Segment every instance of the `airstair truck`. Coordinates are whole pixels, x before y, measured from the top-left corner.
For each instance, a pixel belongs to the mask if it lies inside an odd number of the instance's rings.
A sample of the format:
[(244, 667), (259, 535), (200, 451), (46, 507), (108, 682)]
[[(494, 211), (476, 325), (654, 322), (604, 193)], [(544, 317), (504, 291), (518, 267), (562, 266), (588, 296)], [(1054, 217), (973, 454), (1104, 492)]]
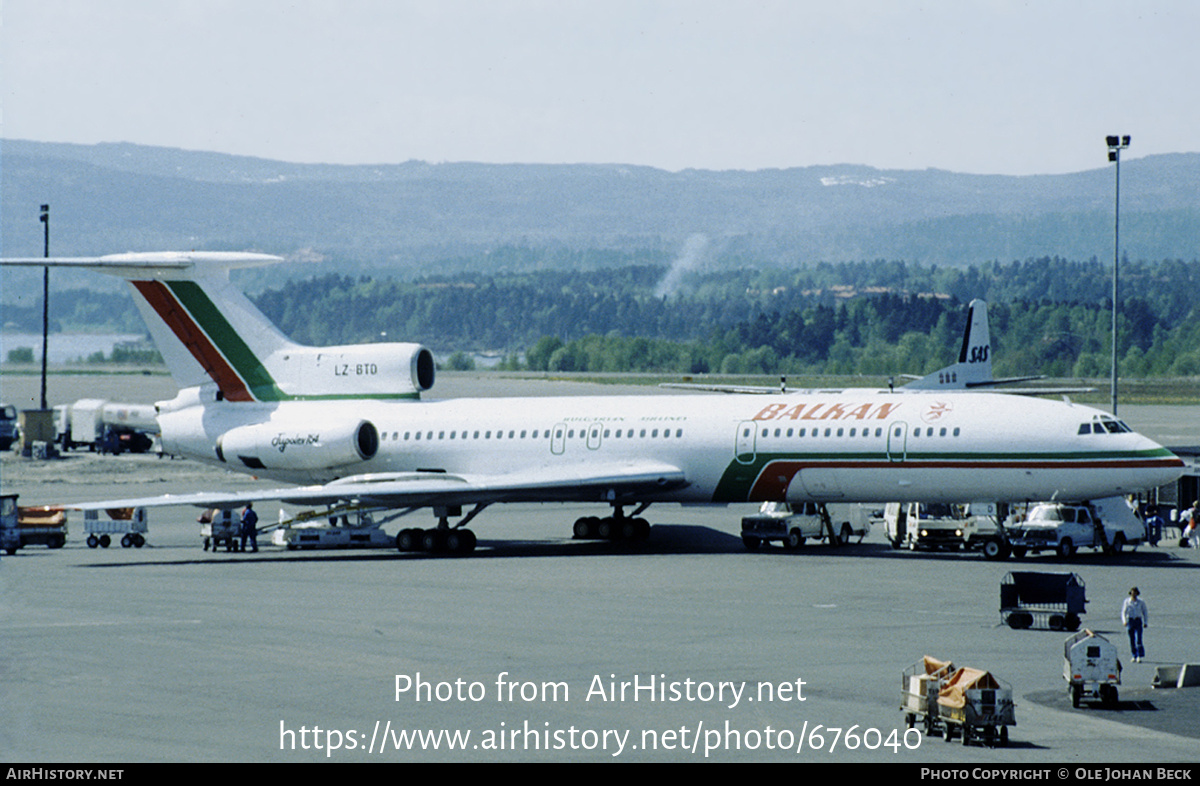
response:
[(1120, 553), (1127, 547), (1135, 548), (1146, 540), (1146, 528), (1128, 501), (1122, 497), (1113, 497), (1080, 504), (1052, 503), (1040, 503), (1030, 509), (1024, 521), (1005, 528), (1012, 555), (1018, 558), (1048, 550), (1055, 551), (1062, 557), (1070, 557), (1080, 548), (1092, 548), (1110, 554)]

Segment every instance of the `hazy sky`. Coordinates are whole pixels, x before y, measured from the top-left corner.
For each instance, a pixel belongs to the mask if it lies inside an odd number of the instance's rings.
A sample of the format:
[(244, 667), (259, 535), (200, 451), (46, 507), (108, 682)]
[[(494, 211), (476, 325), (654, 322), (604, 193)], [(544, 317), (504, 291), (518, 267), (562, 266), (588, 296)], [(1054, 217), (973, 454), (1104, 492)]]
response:
[(0, 77), (4, 138), (87, 143), (120, 141), (242, 154), (299, 162), (392, 163), (413, 159), (432, 161), (632, 163), (664, 168), (751, 169), (846, 163), (905, 169), (934, 167), (964, 172), (1017, 174), (1070, 172), (1106, 166), (1105, 134), (1132, 134), (1126, 160), (1151, 154), (1200, 151), (1199, 57), (1200, 3), (1193, 0), (927, 0), (738, 0), (1, 0)]

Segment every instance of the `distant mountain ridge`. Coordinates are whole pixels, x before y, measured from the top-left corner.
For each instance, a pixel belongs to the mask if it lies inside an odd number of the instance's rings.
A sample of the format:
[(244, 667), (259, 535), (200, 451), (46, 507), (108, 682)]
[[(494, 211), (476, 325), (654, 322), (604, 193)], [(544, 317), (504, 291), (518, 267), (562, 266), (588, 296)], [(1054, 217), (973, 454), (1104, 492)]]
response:
[[(66, 255), (172, 248), (247, 249), (344, 259), (359, 265), (420, 270), (425, 263), (507, 245), (583, 248), (655, 248), (675, 254), (695, 235), (707, 237), (712, 255), (748, 264), (889, 259), (954, 266), (1053, 255), (1074, 259), (1112, 256), (1113, 171), (1110, 165), (1079, 173), (1022, 177), (960, 174), (938, 170), (881, 170), (857, 164), (753, 171), (666, 170), (613, 164), (565, 165), (407, 162), (375, 165), (296, 164), (248, 157), (126, 144), (75, 145), (3, 139), (0, 144), (0, 253), (31, 256), (42, 252), (38, 204), (51, 203), (53, 252)], [(1121, 171), (1122, 248), (1134, 259), (1197, 258), (1200, 217), (1200, 152), (1125, 159)]]

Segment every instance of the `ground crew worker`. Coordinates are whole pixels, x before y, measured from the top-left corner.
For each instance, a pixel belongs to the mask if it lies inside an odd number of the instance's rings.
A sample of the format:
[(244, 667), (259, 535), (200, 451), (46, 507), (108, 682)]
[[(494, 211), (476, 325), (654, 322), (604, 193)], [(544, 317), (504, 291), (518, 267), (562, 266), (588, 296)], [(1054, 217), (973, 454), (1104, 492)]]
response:
[(249, 540), (252, 552), (257, 552), (257, 525), (258, 517), (252, 507), (252, 503), (247, 503), (241, 519), (241, 548), (242, 552), (246, 551), (247, 540)]

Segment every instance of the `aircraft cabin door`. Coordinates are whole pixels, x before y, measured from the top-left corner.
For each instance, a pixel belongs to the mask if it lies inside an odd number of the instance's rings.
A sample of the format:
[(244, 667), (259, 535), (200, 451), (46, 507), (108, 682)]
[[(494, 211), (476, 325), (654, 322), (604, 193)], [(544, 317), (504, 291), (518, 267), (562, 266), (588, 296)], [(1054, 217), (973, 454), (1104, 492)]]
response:
[(757, 421), (745, 421), (737, 425), (735, 453), (735, 458), (738, 463), (745, 464), (750, 464), (754, 462), (756, 455)]
[(603, 423), (594, 423), (589, 428), (587, 435), (587, 447), (591, 450), (596, 450), (600, 448), (603, 432)]
[(890, 462), (901, 462), (905, 460), (906, 456), (906, 450), (908, 429), (906, 423), (897, 421), (892, 423), (888, 426), (887, 449), (887, 455)]
[(556, 455), (563, 455), (565, 447), (567, 427), (565, 423), (558, 423), (553, 429), (551, 436), (551, 452)]

